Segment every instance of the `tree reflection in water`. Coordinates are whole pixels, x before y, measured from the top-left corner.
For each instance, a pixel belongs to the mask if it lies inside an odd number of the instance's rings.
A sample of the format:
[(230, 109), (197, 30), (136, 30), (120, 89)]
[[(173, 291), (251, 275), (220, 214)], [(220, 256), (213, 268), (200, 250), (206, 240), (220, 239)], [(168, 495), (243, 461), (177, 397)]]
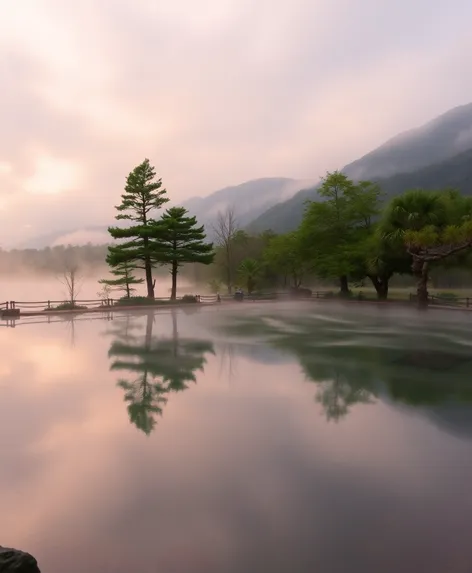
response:
[(296, 356), (307, 379), (317, 384), (316, 401), (321, 404), (327, 419), (337, 421), (346, 416), (356, 404), (373, 404), (378, 397), (414, 406), (426, 406), (441, 404), (452, 401), (472, 403), (472, 381), (470, 376), (472, 357), (469, 351), (469, 330), (451, 322), (440, 325), (441, 331), (428, 324), (419, 323), (414, 326), (409, 322), (405, 324), (390, 317), (366, 316), (351, 318), (311, 314), (268, 313), (234, 316), (219, 328), (228, 334), (239, 337), (247, 343), (252, 339), (264, 340), (273, 347)]
[(111, 361), (110, 370), (119, 372), (126, 371), (136, 376), (132, 379), (120, 378), (117, 385), (124, 390), (130, 422), (149, 436), (156, 424), (156, 417), (162, 415), (163, 408), (167, 402), (169, 393), (183, 391), (189, 387), (188, 382), (196, 382), (196, 371), (202, 371), (206, 361), (206, 354), (214, 352), (212, 343), (208, 341), (178, 337), (177, 310), (172, 310), (172, 335), (168, 337), (158, 337), (153, 335), (154, 320), (155, 316), (153, 312), (146, 313), (146, 326), (144, 338), (136, 336), (130, 327), (128, 316), (120, 332), (115, 332), (116, 337), (110, 347), (108, 354)]

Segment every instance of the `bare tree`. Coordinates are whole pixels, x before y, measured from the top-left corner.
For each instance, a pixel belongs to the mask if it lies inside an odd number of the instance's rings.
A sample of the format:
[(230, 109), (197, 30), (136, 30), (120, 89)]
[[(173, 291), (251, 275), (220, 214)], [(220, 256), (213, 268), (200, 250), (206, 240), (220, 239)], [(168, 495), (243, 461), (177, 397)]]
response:
[(233, 240), (239, 228), (235, 214), (234, 207), (229, 207), (223, 212), (218, 212), (217, 218), (215, 223), (213, 226), (213, 230), (217, 246), (221, 247), (223, 251), (225, 260), (224, 264), (226, 272), (226, 280), (229, 294), (232, 294), (233, 280)]
[(70, 263), (66, 263), (62, 274), (59, 278), (59, 281), (65, 286), (66, 290), (68, 303), (73, 307), (76, 307), (76, 302), (82, 286), (82, 279), (79, 273), (79, 269), (78, 265)]

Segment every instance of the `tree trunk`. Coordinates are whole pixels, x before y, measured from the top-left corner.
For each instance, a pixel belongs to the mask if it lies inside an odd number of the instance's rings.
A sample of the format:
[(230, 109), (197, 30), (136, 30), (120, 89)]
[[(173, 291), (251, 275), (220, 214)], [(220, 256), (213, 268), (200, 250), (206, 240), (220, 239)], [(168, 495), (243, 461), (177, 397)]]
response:
[(378, 300), (387, 300), (388, 295), (389, 283), (389, 277), (385, 276), (381, 277), (374, 275), (368, 275), (368, 277), (371, 281), (376, 291)]
[(171, 298), (171, 300), (175, 301), (177, 297), (176, 298), (177, 279), (177, 275), (178, 271), (177, 262), (173, 260), (172, 264), (171, 277), (172, 277)]
[(231, 295), (232, 293), (232, 275), (231, 262), (232, 264), (231, 258), (232, 260), (231, 253), (231, 248), (229, 244), (226, 247), (226, 253), (227, 275), (227, 284), (228, 294)]
[(148, 295), (147, 293), (148, 298), (153, 299), (155, 298), (154, 291), (154, 283), (152, 277), (152, 268), (151, 263), (149, 259), (145, 259), (145, 271), (147, 290)]
[(345, 274), (339, 277), (340, 283), (340, 292), (341, 296), (348, 296), (349, 294), (348, 278)]
[(294, 287), (298, 289), (301, 285), (302, 281), (295, 272), (293, 275), (293, 281)]
[(126, 284), (126, 293), (128, 300), (130, 297), (130, 286), (128, 282)]
[(417, 301), (419, 309), (427, 309), (429, 300), (428, 287), (428, 262), (424, 261), (420, 259), (414, 259), (412, 267), (413, 274), (417, 281)]
[(145, 235), (144, 239), (144, 250), (145, 254), (144, 261), (145, 273), (147, 289), (147, 293), (148, 298), (153, 299), (155, 298), (154, 291), (154, 283), (152, 277), (152, 266), (151, 261), (148, 250), (149, 248), (149, 239)]

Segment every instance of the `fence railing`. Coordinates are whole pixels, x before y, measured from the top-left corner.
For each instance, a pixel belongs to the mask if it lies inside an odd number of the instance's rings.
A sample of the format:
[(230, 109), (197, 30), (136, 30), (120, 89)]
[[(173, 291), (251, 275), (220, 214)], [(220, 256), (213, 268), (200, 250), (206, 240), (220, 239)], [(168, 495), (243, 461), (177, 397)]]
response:
[[(78, 299), (73, 301), (63, 300), (22, 301), (7, 301), (0, 304), (0, 311), (15, 310), (19, 310), (28, 313), (46, 312), (51, 312), (63, 310), (83, 310), (102, 309), (105, 311), (111, 308), (118, 308), (127, 306), (129, 302), (125, 299), (118, 299), (106, 298), (104, 299)], [(157, 297), (151, 302), (147, 303), (145, 298), (141, 299), (139, 304), (130, 299), (129, 305), (137, 308), (148, 305), (155, 306), (176, 303), (186, 303), (185, 297), (181, 297), (173, 301), (168, 297)], [(195, 297), (197, 303), (216, 303), (222, 299), (217, 295), (189, 295)]]
[(456, 297), (440, 296), (436, 296), (431, 296), (429, 301), (431, 305), (435, 305), (459, 307), (470, 308), (472, 305), (472, 298), (466, 297), (462, 298)]
[[(7, 301), (0, 303), (0, 309), (1, 313), (20, 311), (26, 314), (53, 312), (63, 310), (101, 310), (105, 311), (122, 308), (128, 306), (127, 300), (107, 298), (105, 299), (80, 299), (73, 302), (65, 300), (21, 301)], [(338, 295), (332, 291), (310, 291), (306, 288), (305, 292), (295, 295), (289, 292), (273, 292), (245, 294), (244, 301), (294, 300), (323, 300), (340, 301)], [(429, 304), (433, 306), (443, 306), (463, 308), (472, 308), (472, 297), (460, 297), (444, 294), (429, 296)], [(235, 299), (235, 295), (226, 295), (215, 294), (211, 295), (193, 295), (198, 303), (208, 304), (231, 301)], [(154, 300), (149, 306), (155, 306), (177, 303), (185, 304), (185, 296), (173, 301), (169, 297), (154, 298)], [(367, 295), (361, 291), (351, 295), (348, 300), (357, 301), (376, 301), (375, 293)], [(416, 294), (410, 294), (400, 300), (393, 298), (383, 302), (416, 303), (417, 299)], [(138, 305), (135, 301), (130, 301), (128, 305), (137, 309), (148, 305), (144, 297)]]
[(84, 300), (79, 300), (70, 301), (60, 300), (27, 301), (10, 301), (9, 304), (10, 309), (18, 309), (26, 311), (37, 311), (39, 310), (46, 311), (62, 309), (59, 307), (64, 307), (65, 309), (72, 308), (76, 308), (80, 309), (80, 307), (92, 308), (101, 307), (107, 307), (112, 305), (112, 299), (90, 299)]

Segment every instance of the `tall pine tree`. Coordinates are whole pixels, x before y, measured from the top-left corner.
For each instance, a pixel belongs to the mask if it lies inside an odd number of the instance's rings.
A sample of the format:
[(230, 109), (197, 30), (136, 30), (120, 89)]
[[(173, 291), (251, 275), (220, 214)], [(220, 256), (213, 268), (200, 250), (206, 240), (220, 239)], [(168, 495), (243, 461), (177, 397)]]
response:
[[(135, 267), (130, 262), (126, 261), (111, 268), (110, 273), (118, 278), (112, 279), (103, 279), (98, 282), (111, 287), (116, 287), (120, 290), (122, 290), (126, 293), (126, 297), (130, 299), (131, 293), (135, 291), (134, 285), (142, 284), (145, 280), (141, 278), (136, 278), (133, 274)], [(109, 257), (107, 257), (107, 262), (109, 262)]]
[(162, 188), (162, 179), (156, 179), (156, 171), (147, 158), (127, 176), (125, 191), (122, 195), (122, 203), (116, 207), (119, 213), (116, 217), (117, 220), (127, 220), (131, 222), (131, 226), (126, 228), (111, 227), (107, 230), (114, 239), (123, 239), (124, 241), (114, 246), (110, 246), (107, 261), (113, 268), (126, 262), (131, 262), (135, 268), (143, 269), (145, 273), (145, 279), (147, 287), (147, 297), (154, 299), (154, 283), (152, 275), (152, 269), (157, 260), (155, 243), (159, 236), (160, 228), (154, 216), (155, 212), (167, 201), (166, 190)]
[(203, 226), (199, 226), (195, 217), (188, 216), (188, 211), (182, 207), (174, 207), (167, 210), (163, 215), (159, 224), (161, 231), (159, 239), (159, 259), (162, 263), (170, 265), (172, 281), (171, 299), (176, 300), (178, 268), (185, 263), (196, 262), (204, 264), (212, 264), (214, 257), (213, 245), (205, 242), (206, 237)]

